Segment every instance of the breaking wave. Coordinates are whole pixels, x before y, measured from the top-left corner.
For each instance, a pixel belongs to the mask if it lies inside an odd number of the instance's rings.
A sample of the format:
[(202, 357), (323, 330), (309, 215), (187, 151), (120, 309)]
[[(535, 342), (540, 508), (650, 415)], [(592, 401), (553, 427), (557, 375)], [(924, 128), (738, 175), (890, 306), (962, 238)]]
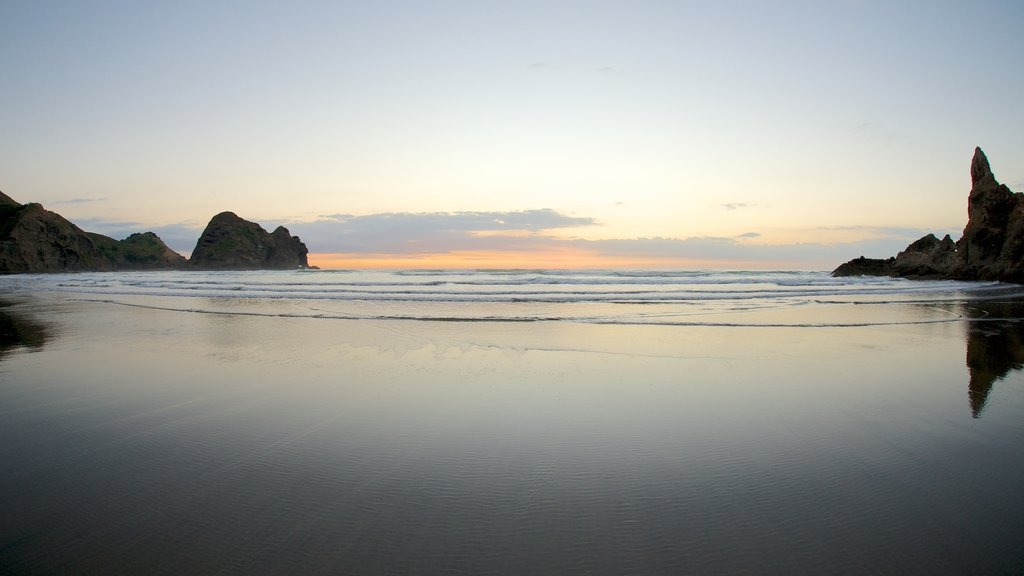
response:
[[(194, 312), (314, 317), (452, 321), (570, 321), (599, 323), (689, 325), (835, 325), (871, 325), (914, 322), (942, 322), (957, 317), (948, 313), (910, 318), (845, 320), (832, 318), (817, 321), (801, 318), (749, 318), (754, 312), (795, 310), (807, 305), (899, 304), (938, 307), (951, 303), (1024, 297), (1024, 287), (994, 282), (929, 281), (865, 277), (832, 278), (827, 272), (786, 271), (526, 270), (327, 270), (323, 271), (169, 272), (133, 272), (11, 276), (0, 278), (0, 287), (33, 292), (65, 292), (100, 301)], [(746, 315), (742, 318), (692, 318), (717, 314)]]

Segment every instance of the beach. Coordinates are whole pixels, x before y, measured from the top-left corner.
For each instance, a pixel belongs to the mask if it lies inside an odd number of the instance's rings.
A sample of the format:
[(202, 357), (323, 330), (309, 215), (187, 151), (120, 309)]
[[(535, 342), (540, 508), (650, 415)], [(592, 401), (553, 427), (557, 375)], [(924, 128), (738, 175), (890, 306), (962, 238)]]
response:
[(0, 349), (0, 571), (5, 573), (198, 574), (792, 574), (796, 573), (909, 574), (1015, 573), (1024, 561), (1024, 457), (1024, 292), (1011, 285), (828, 278), (824, 275), (680, 275), (464, 274), (433, 273), (336, 276), (324, 273), (92, 274), (1, 278), (5, 338)]

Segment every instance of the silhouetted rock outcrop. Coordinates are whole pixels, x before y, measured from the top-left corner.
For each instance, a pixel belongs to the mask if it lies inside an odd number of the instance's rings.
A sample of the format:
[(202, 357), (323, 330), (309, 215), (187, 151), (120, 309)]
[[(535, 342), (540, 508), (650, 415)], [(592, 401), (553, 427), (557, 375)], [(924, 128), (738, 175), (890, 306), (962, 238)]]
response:
[(171, 250), (153, 233), (135, 234), (124, 240), (119, 241), (100, 234), (86, 232), (56, 213), (46, 210), (38, 203), (20, 204), (0, 192), (0, 273), (100, 271), (127, 269), (183, 269), (187, 259)]
[(87, 233), (57, 214), (46, 210), (39, 203), (20, 204), (5, 195), (0, 200), (0, 272), (55, 272), (89, 270), (109, 270), (114, 266), (99, 250)]
[(831, 274), (836, 277), (845, 276), (887, 276), (892, 275), (892, 268), (895, 258), (882, 259), (868, 258), (861, 256), (841, 265)]
[(955, 242), (947, 234), (941, 241), (933, 234), (928, 234), (910, 245), (896, 256), (893, 262), (891, 275), (912, 278), (925, 278), (949, 276), (954, 273), (959, 265)]
[(832, 272), (833, 276), (870, 275), (885, 275), (912, 278), (933, 278), (997, 280), (1024, 284), (1024, 194), (1015, 193), (996, 181), (986, 157), (980, 148), (976, 148), (971, 167), (972, 186), (968, 201), (968, 222), (960, 240), (954, 243), (948, 235), (941, 240), (930, 234), (916, 241), (893, 259), (883, 260), (859, 258), (843, 264)]
[(257, 224), (242, 219), (230, 212), (219, 213), (210, 222), (197, 243), (191, 262), (172, 250), (153, 232), (131, 234), (124, 241), (84, 231), (58, 214), (45, 210), (40, 204), (20, 204), (0, 191), (0, 273), (18, 273), (178, 269), (184, 269), (190, 265), (195, 268), (209, 270), (287, 269), (310, 268), (307, 259), (308, 250), (298, 237), (292, 236), (286, 228), (280, 226), (270, 234)]
[(188, 262), (186, 258), (171, 249), (153, 232), (133, 233), (123, 240), (118, 241), (100, 234), (88, 233), (102, 253), (110, 259), (115, 270), (146, 270), (169, 269), (184, 269)]
[(190, 266), (198, 269), (217, 270), (288, 269), (308, 268), (307, 254), (308, 250), (298, 237), (292, 235), (281, 225), (270, 234), (258, 224), (243, 219), (231, 212), (223, 212), (213, 217), (200, 237), (190, 260)]
[(958, 276), (971, 279), (993, 279), (1024, 283), (1024, 195), (1012, 192), (1008, 187), (996, 181), (985, 155), (979, 148), (975, 153), (971, 167), (972, 183), (968, 206), (969, 220), (962, 237), (957, 243), (957, 248), (962, 264)]

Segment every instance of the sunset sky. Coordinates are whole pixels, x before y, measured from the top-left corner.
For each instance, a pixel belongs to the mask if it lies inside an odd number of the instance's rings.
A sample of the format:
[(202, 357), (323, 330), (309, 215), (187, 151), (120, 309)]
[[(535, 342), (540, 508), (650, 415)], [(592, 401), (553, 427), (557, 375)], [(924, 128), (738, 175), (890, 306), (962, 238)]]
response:
[(74, 2), (2, 0), (0, 12), (0, 190), (21, 202), (39, 202), (87, 229), (118, 237), (150, 229), (187, 255), (210, 217), (227, 209), (269, 228), (283, 223), (310, 246), (312, 263), (325, 266), (494, 267), (773, 267), (826, 269), (855, 256), (889, 256), (926, 232), (958, 236), (965, 223), (970, 161), (975, 145), (985, 149), (997, 178), (1017, 191), (1024, 190), (1024, 1), (967, 2), (850, 0), (769, 2), (643, 1), (190, 2)]

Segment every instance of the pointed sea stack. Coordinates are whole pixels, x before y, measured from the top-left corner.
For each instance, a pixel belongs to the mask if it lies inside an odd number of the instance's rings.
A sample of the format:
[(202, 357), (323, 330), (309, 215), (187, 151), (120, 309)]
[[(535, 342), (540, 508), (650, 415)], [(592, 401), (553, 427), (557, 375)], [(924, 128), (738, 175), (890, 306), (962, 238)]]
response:
[[(986, 156), (980, 148), (976, 148), (970, 168), (972, 186), (968, 200), (968, 222), (960, 239), (955, 244), (948, 235), (941, 240), (930, 234), (916, 241), (892, 260), (855, 259), (842, 265), (832, 272), (832, 276), (871, 275), (883, 275), (911, 278), (937, 278), (979, 280), (997, 280), (1007, 282), (1024, 283), (1024, 194), (1015, 193), (995, 179)], [(877, 264), (865, 267), (865, 262)]]
[(986, 157), (981, 149), (977, 147), (971, 166), (972, 186), (968, 202), (969, 220), (962, 237), (957, 243), (957, 249), (962, 265), (959, 276), (968, 279), (999, 280), (1024, 283), (1024, 195), (1012, 192), (1008, 187), (996, 181)]
[(282, 225), (270, 234), (258, 224), (243, 219), (231, 212), (223, 212), (213, 217), (200, 237), (189, 261), (190, 268), (210, 270), (302, 269), (309, 268), (307, 257), (308, 249), (297, 236), (292, 236)]

